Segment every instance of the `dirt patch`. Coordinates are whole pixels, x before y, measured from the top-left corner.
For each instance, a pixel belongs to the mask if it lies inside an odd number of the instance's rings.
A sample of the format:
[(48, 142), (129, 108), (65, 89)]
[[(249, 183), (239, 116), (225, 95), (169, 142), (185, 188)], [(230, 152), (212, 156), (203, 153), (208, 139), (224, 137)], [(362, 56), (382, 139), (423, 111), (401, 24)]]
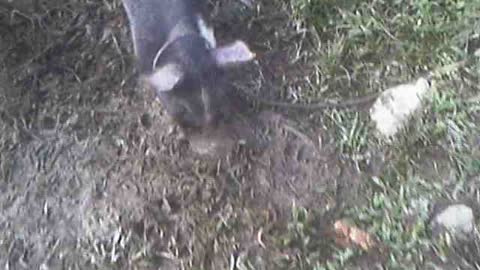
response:
[[(307, 129), (283, 115), (274, 112), (252, 113), (215, 131), (206, 131), (181, 140), (178, 131), (165, 116), (160, 105), (151, 94), (137, 86), (131, 57), (131, 48), (125, 18), (119, 3), (93, 4), (80, 2), (56, 6), (41, 12), (41, 17), (16, 16), (10, 21), (8, 9), (1, 12), (0, 30), (9, 32), (11, 37), (1, 44), (9, 54), (2, 54), (0, 123), (2, 127), (1, 141), (0, 230), (0, 265), (6, 265), (8, 269), (67, 269), (71, 267), (78, 269), (159, 269), (227, 269), (233, 261), (254, 256), (257, 269), (271, 269), (282, 254), (301, 254), (300, 250), (267, 250), (261, 246), (278, 241), (268, 234), (287, 229), (293, 206), (309, 208), (321, 215), (338, 208), (342, 196), (354, 196), (361, 182), (361, 174), (337, 155), (334, 145), (322, 125)], [(266, 72), (264, 77), (255, 79), (258, 73), (241, 70), (232, 77), (248, 78), (242, 86), (256, 94), (261, 88), (250, 87), (261, 79), (263, 89), (267, 89), (280, 77), (289, 76), (288, 82), (294, 85), (301, 69), (288, 74), (290, 54), (286, 35), (279, 39), (267, 39), (276, 34), (271, 23), (279, 21), (277, 14), (270, 19), (264, 10), (264, 19), (253, 20), (255, 31), (266, 35), (246, 35), (256, 49), (265, 55), (255, 65)], [(219, 24), (231, 21), (225, 29), (244, 28), (234, 22), (242, 18), (251, 19), (252, 13), (234, 4), (229, 13), (224, 6), (220, 9), (225, 15)], [(264, 92), (265, 96), (278, 96), (280, 93)], [(327, 227), (330, 217), (322, 222)], [(348, 192), (340, 196), (339, 189)]]

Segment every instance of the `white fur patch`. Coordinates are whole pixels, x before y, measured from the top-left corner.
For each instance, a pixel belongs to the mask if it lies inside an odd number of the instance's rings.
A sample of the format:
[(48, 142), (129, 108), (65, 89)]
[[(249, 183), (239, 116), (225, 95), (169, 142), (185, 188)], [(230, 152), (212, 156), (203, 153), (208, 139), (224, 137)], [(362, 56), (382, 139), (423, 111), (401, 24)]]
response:
[(197, 22), (199, 29), (200, 33), (207, 41), (210, 44), (211, 48), (215, 48), (216, 46), (216, 41), (214, 33), (214, 29), (212, 27), (208, 27), (205, 21), (201, 15), (198, 15), (197, 18)]
[(176, 64), (171, 63), (159, 68), (148, 78), (150, 83), (153, 85), (158, 92), (164, 92), (172, 90), (175, 86), (181, 79), (183, 77), (183, 73), (180, 69)]
[(220, 66), (226, 66), (243, 63), (253, 60), (256, 56), (248, 47), (243, 41), (238, 40), (228, 45), (214, 49), (213, 54), (215, 59)]

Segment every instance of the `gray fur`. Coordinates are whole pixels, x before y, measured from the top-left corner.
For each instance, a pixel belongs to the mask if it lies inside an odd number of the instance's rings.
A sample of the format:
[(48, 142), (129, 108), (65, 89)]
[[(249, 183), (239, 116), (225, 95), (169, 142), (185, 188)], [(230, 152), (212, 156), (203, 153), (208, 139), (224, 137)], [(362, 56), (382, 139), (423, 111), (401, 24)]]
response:
[(254, 56), (243, 42), (238, 41), (226, 46), (217, 48), (213, 29), (207, 26), (205, 19), (205, 0), (122, 0), (127, 13), (131, 29), (137, 63), (140, 73), (156, 91), (167, 112), (181, 125), (199, 127), (209, 125), (228, 113), (227, 92), (224, 76), (224, 70), (228, 66), (253, 60)]

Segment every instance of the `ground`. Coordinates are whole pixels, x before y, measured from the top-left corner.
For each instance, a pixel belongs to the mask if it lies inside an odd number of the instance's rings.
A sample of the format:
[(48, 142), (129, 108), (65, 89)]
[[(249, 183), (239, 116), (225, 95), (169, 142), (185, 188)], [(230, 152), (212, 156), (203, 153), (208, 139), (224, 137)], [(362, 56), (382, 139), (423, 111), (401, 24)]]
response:
[[(447, 234), (435, 235), (428, 224), (440, 204), (464, 203), (473, 208), (477, 219), (480, 187), (479, 64), (474, 52), (480, 47), (480, 1), (331, 1), (327, 0), (257, 1), (252, 9), (236, 0), (211, 1), (212, 19), (221, 43), (242, 38), (256, 51), (258, 58), (254, 63), (231, 70), (231, 83), (239, 97), (245, 100), (245, 110), (239, 120), (183, 140), (151, 92), (138, 83), (127, 22), (120, 1), (23, 1), (0, 1), (0, 264), (6, 269), (394, 269), (478, 269), (480, 261), (478, 232), (468, 241), (455, 241)], [(270, 107), (257, 100), (264, 99), (303, 104), (326, 100), (345, 100), (377, 92), (400, 83), (404, 83), (463, 59), (469, 59), (467, 65), (435, 77), (435, 93), (421, 114), (391, 142), (377, 139), (368, 117), (368, 108), (312, 110)], [(366, 250), (354, 245), (340, 245), (333, 230), (336, 220), (346, 220), (369, 234), (377, 244)], [(215, 150), (209, 151), (213, 139)]]

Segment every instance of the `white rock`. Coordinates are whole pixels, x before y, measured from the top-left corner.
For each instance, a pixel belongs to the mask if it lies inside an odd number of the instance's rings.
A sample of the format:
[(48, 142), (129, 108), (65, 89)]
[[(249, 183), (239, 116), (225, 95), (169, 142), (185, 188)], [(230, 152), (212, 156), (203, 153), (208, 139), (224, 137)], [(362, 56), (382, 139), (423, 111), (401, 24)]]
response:
[(420, 109), (424, 99), (430, 91), (431, 88), (429, 83), (425, 78), (421, 78), (414, 83), (398, 85), (398, 86), (385, 90), (380, 96), (370, 110), (370, 116), (380, 134), (386, 137), (391, 137), (401, 130), (414, 112), (418, 111)]
[(474, 216), (473, 212), (471, 208), (465, 205), (461, 204), (453, 205), (448, 207), (435, 217), (434, 221), (435, 225), (439, 225), (452, 233), (457, 236), (467, 236), (471, 234), (474, 230), (475, 225)]

